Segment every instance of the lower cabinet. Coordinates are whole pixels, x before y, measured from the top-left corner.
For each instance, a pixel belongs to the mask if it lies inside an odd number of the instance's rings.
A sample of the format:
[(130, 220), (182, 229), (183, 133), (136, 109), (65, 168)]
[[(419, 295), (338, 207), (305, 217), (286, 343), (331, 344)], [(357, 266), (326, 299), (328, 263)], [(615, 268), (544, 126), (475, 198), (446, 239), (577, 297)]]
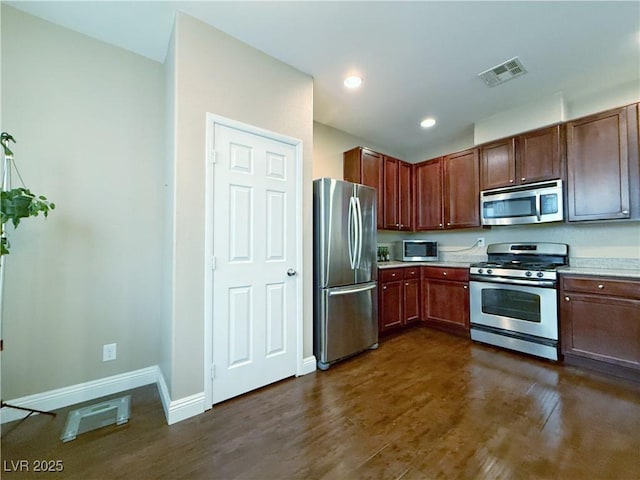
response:
[(379, 270), (379, 332), (384, 333), (410, 325), (419, 323), (464, 336), (469, 337), (469, 307), (468, 268), (417, 266), (413, 267), (383, 268)]
[(396, 329), (418, 321), (420, 317), (420, 267), (401, 267), (399, 268), (379, 269), (379, 329), (380, 333)]
[(438, 267), (421, 267), (422, 287), (422, 319), (427, 325), (467, 337), (469, 336), (469, 308), (468, 269), (464, 268)]
[(565, 363), (596, 369), (611, 374), (640, 380), (640, 280), (587, 276), (561, 275), (560, 306), (561, 348)]
[(395, 268), (393, 269), (380, 269), (378, 277), (379, 281), (379, 306), (378, 310), (379, 330), (380, 333), (403, 326), (403, 310), (402, 306), (403, 292), (403, 268)]

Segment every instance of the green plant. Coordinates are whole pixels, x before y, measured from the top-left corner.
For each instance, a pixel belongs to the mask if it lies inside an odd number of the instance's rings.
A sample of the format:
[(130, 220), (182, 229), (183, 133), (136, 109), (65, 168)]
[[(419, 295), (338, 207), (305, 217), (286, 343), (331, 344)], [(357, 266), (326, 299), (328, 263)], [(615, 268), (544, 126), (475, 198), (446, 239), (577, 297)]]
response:
[[(0, 235), (4, 232), (5, 224), (10, 220), (15, 228), (17, 228), (22, 218), (31, 217), (35, 217), (42, 213), (46, 218), (50, 211), (55, 209), (55, 204), (51, 202), (43, 195), (36, 196), (27, 188), (20, 187), (9, 190), (0, 192)], [(0, 255), (9, 254), (7, 242), (0, 242)]]
[[(22, 218), (38, 216), (41, 212), (46, 218), (50, 211), (55, 209), (55, 204), (49, 201), (45, 196), (41, 195), (37, 196), (25, 187), (10, 188), (4, 191), (4, 186), (0, 193), (0, 255), (9, 254), (9, 246), (5, 234), (5, 224), (10, 220), (15, 228), (17, 228)], [(15, 142), (12, 136), (6, 132), (2, 132), (0, 139), (4, 152), (5, 158), (4, 168), (6, 176), (6, 170), (10, 168), (13, 161), (13, 152), (8, 148), (9, 142)]]

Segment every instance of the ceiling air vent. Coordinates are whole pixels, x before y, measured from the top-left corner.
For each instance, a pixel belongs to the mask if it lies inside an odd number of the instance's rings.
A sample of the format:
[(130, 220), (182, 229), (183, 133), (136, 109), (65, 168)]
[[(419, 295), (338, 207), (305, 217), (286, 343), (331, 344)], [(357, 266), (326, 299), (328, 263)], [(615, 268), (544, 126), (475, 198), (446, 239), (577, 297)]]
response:
[(490, 88), (526, 73), (527, 71), (522, 64), (518, 56), (511, 59), (478, 74), (478, 75)]

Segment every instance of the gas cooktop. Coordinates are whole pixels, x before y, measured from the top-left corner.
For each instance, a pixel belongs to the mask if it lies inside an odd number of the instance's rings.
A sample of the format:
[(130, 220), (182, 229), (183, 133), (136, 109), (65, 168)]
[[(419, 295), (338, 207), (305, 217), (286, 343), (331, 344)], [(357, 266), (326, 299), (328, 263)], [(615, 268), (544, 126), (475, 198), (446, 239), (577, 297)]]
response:
[(568, 266), (568, 245), (552, 243), (503, 243), (489, 245), (487, 249), (488, 261), (470, 264), (470, 274), (477, 277), (495, 277), (549, 280), (555, 280), (557, 270)]

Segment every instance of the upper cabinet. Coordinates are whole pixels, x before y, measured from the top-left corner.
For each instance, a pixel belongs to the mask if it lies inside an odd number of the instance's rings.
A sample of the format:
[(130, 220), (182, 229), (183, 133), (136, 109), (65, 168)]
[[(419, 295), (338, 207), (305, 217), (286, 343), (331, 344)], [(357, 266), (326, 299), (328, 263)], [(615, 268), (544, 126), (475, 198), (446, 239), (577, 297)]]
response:
[(560, 178), (564, 178), (563, 171), (562, 129), (559, 124), (554, 126), (536, 130), (513, 137), (489, 143), (480, 147), (481, 165), (481, 189), (484, 190), (501, 187), (510, 186)]
[(392, 230), (412, 230), (412, 164), (362, 147), (357, 147), (344, 153), (343, 178), (347, 181), (363, 184), (375, 188), (377, 192), (377, 228)]
[(450, 155), (444, 156), (444, 208), (445, 228), (468, 228), (480, 226), (479, 203), (479, 161), (478, 148), (472, 149)]
[(639, 160), (638, 151), (638, 105), (631, 105), (567, 122), (567, 137), (568, 221), (575, 221), (638, 218), (640, 214)]
[(412, 182), (411, 178), (412, 168), (411, 164), (389, 156), (385, 156), (383, 162), (384, 192), (384, 213), (383, 228), (390, 230), (412, 230)]
[(344, 162), (343, 167), (343, 174), (344, 180), (369, 186), (375, 188), (377, 192), (376, 202), (377, 210), (377, 228), (382, 229), (384, 224), (384, 218), (383, 195), (384, 188), (383, 165), (383, 155), (368, 149), (360, 147), (344, 152), (343, 157)]
[(416, 230), (430, 230), (480, 227), (479, 208), (479, 166), (478, 149), (472, 149), (414, 165), (415, 199), (415, 224)]
[(443, 190), (443, 161), (441, 157), (433, 160), (423, 162), (415, 165), (414, 169), (415, 203), (414, 201), (415, 219), (415, 229), (419, 231), (444, 229)]

